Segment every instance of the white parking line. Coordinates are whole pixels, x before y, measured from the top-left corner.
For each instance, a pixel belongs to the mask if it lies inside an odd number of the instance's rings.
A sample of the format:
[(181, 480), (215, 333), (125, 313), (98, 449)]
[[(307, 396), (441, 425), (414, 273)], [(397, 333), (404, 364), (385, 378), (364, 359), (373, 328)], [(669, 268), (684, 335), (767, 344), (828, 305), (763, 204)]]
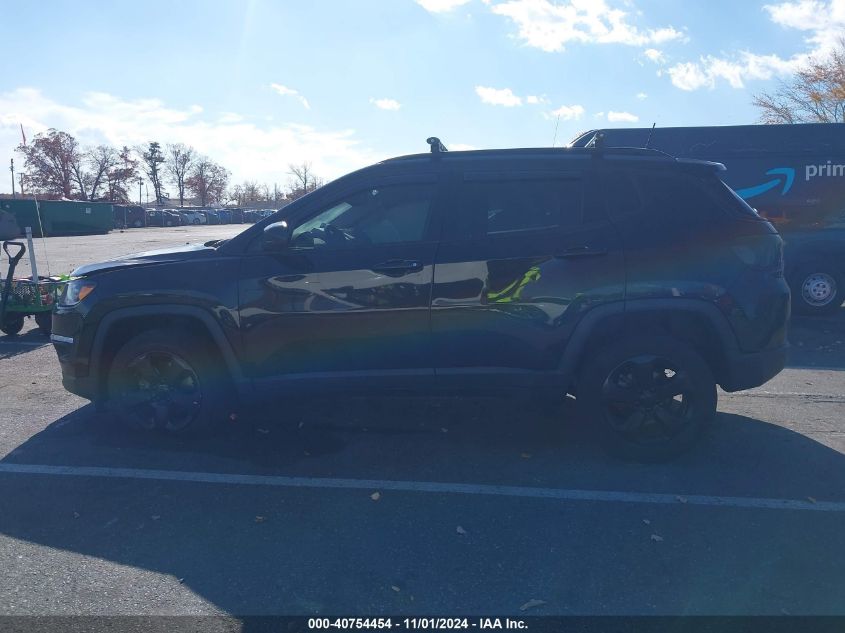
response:
[(0, 474), (38, 475), (151, 480), (232, 485), (244, 485), (297, 488), (348, 489), (356, 490), (409, 492), (531, 498), (569, 501), (614, 502), (642, 504), (708, 506), (759, 509), (833, 512), (845, 512), (845, 502), (819, 502), (789, 499), (672, 494), (636, 492), (545, 488), (481, 484), (301, 477), (250, 475), (143, 469), (1, 463)]

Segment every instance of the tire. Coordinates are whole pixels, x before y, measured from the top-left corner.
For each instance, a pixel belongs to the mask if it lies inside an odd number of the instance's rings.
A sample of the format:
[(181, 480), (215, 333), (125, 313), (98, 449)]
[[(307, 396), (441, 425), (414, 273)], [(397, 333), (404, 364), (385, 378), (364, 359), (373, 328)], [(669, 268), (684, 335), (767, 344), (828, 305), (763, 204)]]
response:
[(194, 220), (193, 218), (192, 224), (197, 225), (198, 225), (202, 222), (199, 219), (195, 218)]
[(656, 462), (667, 461), (683, 453), (693, 446), (715, 416), (717, 400), (715, 380), (707, 363), (700, 354), (683, 342), (667, 336), (647, 336), (628, 338), (600, 350), (587, 360), (579, 378), (578, 399), (581, 415), (607, 451), (612, 455), (623, 459), (642, 462)]
[(9, 312), (5, 314), (2, 325), (0, 325), (0, 331), (9, 336), (15, 336), (20, 332), (24, 324), (24, 318), (23, 314), (13, 312)]
[(792, 294), (792, 309), (794, 313), (804, 315), (822, 315), (834, 313), (839, 309), (845, 298), (845, 273), (837, 269), (832, 263), (820, 262), (799, 266), (790, 276), (789, 284)]
[(50, 336), (52, 329), (52, 312), (39, 312), (34, 315), (36, 323), (41, 333), (47, 336)]
[(107, 384), (109, 408), (126, 427), (147, 431), (164, 431), (180, 435), (196, 435), (207, 432), (225, 419), (231, 410), (231, 383), (225, 367), (207, 341), (187, 331), (172, 329), (157, 329), (144, 332), (129, 340), (118, 352), (109, 370)]

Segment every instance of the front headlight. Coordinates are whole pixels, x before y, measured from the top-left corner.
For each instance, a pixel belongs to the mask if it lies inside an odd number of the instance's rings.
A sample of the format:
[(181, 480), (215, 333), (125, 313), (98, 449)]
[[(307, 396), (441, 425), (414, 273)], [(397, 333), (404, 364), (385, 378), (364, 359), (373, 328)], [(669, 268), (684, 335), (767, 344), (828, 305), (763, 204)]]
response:
[(66, 284), (59, 300), (59, 306), (72, 306), (77, 304), (88, 296), (94, 289), (96, 284), (89, 280), (83, 278), (71, 280)]

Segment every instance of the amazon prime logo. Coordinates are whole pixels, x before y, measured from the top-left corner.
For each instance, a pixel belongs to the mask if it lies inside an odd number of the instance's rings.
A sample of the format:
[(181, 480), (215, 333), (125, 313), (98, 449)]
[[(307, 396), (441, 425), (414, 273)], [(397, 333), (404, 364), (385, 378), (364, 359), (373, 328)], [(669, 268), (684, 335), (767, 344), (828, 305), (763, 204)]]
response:
[(840, 177), (845, 176), (845, 164), (832, 164), (832, 161), (828, 160), (825, 164), (813, 165), (805, 165), (805, 180), (808, 181), (812, 178), (823, 176), (836, 176)]
[[(781, 167), (768, 170), (765, 175), (780, 176), (761, 184), (746, 188), (735, 190), (738, 195), (744, 199), (753, 198), (775, 188), (781, 183), (783, 184), (780, 194), (782, 196), (786, 194), (791, 188), (793, 184), (795, 176), (795, 169), (786, 167)], [(814, 166), (807, 166), (808, 168)]]

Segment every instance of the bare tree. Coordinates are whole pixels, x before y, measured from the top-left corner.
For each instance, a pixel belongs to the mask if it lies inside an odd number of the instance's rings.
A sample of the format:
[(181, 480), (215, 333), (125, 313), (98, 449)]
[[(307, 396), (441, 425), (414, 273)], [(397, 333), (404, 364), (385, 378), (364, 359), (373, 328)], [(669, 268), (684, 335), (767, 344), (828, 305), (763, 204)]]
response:
[(769, 124), (816, 123), (824, 123), (845, 122), (845, 38), (841, 38), (837, 48), (825, 59), (810, 59), (804, 67), (800, 68), (790, 80), (781, 82), (779, 87), (774, 93), (762, 93), (754, 97), (753, 104), (761, 110), (761, 122)]
[(191, 168), (196, 157), (196, 152), (193, 147), (192, 147), (180, 143), (167, 145), (165, 161), (165, 166), (174, 183), (177, 187), (180, 203), (180, 207), (184, 206), (185, 180), (190, 173)]
[[(113, 148), (103, 144), (85, 151), (85, 162), (89, 170), (81, 173), (78, 167), (73, 167), (84, 199), (95, 200), (99, 189), (107, 184), (109, 173), (120, 164), (120, 154)], [(82, 185), (88, 185), (87, 193)]]
[(41, 193), (58, 196), (70, 199), (74, 197), (74, 165), (81, 164), (82, 156), (77, 140), (69, 134), (51, 128), (46, 132), (37, 134), (28, 145), (20, 145), (16, 150), (24, 156), (24, 163), (28, 173), (27, 179), (29, 187)]
[(323, 184), (323, 180), (314, 174), (312, 166), (310, 162), (303, 162), (297, 165), (289, 164), (289, 174), (294, 177), (290, 181), (288, 191), (286, 197), (290, 200), (296, 199), (305, 195), (315, 190)]
[(164, 154), (163, 156), (159, 142), (150, 142), (146, 150), (139, 150), (144, 167), (145, 172), (153, 186), (156, 203), (161, 204), (164, 196), (162, 178), (162, 165), (165, 161)]
[(117, 202), (127, 202), (130, 200), (129, 189), (130, 184), (137, 180), (138, 174), (138, 161), (133, 158), (132, 153), (129, 147), (123, 146), (119, 152), (117, 162), (106, 174), (108, 192), (107, 196), (110, 201)]
[(229, 171), (205, 157), (198, 157), (190, 173), (185, 180), (186, 189), (199, 199), (202, 206), (212, 203), (218, 203), (223, 199), (229, 180)]

